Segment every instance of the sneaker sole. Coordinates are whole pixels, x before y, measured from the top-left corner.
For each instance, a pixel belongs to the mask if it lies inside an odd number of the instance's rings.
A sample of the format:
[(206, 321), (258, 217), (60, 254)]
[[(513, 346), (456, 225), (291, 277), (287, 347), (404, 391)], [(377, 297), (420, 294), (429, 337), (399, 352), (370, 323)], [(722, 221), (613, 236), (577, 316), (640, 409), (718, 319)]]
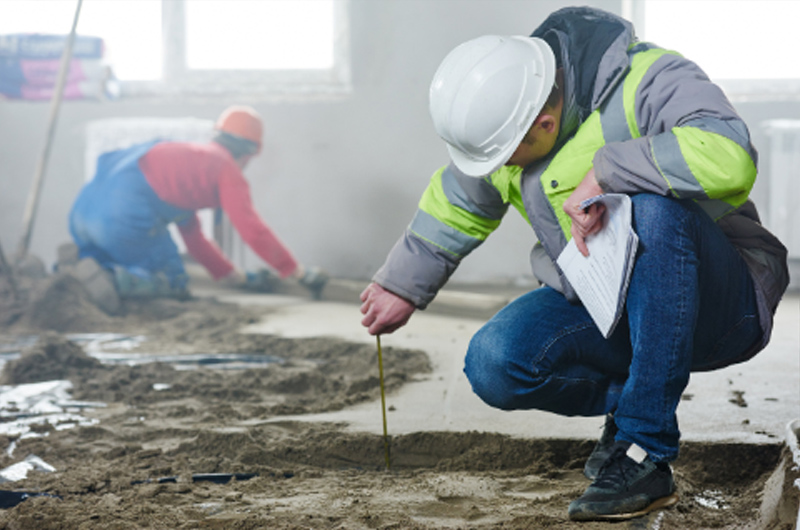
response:
[(659, 499), (658, 499), (646, 507), (638, 511), (620, 514), (596, 514), (581, 520), (597, 520), (618, 521), (636, 518), (658, 509), (669, 507), (677, 503), (679, 499), (677, 492), (670, 495)]

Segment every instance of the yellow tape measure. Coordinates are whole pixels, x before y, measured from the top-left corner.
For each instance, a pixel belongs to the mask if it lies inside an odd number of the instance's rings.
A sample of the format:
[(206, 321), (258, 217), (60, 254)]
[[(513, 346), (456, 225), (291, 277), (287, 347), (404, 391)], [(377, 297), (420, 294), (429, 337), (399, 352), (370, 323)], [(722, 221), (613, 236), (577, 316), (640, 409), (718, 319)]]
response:
[(382, 352), (380, 337), (380, 335), (376, 335), (378, 356), (379, 374), (381, 400), (383, 424), (383, 430), (385, 453), (386, 470), (390, 470), (390, 454), (388, 434), (387, 423), (385, 399), (384, 377), (383, 373)]

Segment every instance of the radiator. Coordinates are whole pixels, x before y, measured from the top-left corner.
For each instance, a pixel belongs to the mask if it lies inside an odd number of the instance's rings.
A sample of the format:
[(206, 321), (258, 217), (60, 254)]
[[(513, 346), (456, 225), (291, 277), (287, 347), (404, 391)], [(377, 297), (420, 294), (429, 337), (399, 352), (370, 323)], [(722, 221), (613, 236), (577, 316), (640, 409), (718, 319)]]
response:
[(766, 211), (761, 211), (762, 221), (766, 227), (778, 237), (788, 249), (793, 288), (800, 288), (800, 120), (770, 120), (763, 123), (769, 139), (765, 163), (766, 174), (768, 187)]

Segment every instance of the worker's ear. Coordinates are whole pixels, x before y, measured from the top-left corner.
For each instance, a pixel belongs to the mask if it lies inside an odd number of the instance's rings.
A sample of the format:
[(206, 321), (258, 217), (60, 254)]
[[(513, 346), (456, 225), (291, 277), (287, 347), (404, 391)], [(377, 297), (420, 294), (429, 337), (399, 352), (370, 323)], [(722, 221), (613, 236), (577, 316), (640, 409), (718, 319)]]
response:
[(554, 114), (543, 112), (538, 116), (534, 122), (534, 126), (540, 128), (544, 132), (548, 134), (552, 134), (557, 132), (558, 121)]

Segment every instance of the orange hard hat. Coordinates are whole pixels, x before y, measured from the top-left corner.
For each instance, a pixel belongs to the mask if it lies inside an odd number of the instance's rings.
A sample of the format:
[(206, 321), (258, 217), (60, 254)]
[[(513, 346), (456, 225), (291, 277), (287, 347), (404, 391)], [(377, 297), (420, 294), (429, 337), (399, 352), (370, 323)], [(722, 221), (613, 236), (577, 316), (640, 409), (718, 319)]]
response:
[(219, 117), (215, 125), (215, 129), (240, 138), (256, 143), (260, 152), (262, 142), (263, 126), (261, 117), (256, 110), (251, 107), (237, 105), (226, 108)]

